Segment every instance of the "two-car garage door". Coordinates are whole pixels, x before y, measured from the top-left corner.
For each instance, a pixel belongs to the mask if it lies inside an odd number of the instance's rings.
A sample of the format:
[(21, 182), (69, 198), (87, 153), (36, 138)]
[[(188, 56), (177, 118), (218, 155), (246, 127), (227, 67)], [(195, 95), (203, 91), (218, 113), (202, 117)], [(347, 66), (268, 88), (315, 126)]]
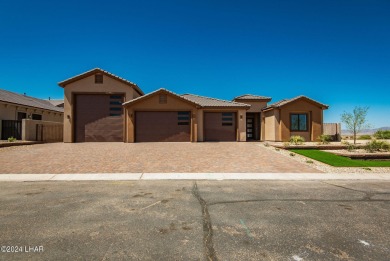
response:
[(136, 142), (190, 142), (190, 128), (191, 124), (190, 117), (190, 112), (186, 111), (166, 111), (162, 112), (161, 111), (157, 112), (135, 112), (135, 138)]

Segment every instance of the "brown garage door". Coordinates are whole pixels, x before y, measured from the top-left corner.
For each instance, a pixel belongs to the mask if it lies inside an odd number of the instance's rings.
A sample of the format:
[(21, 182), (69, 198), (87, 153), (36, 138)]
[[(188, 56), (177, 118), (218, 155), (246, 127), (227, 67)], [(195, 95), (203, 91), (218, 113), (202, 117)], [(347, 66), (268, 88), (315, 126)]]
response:
[(236, 141), (236, 113), (232, 112), (226, 112), (220, 113), (212, 112), (208, 112), (204, 114), (204, 131), (205, 141)]
[(123, 141), (123, 109), (121, 104), (123, 103), (123, 95), (101, 95), (79, 94), (75, 96), (75, 142), (88, 142)]
[(186, 142), (190, 141), (190, 112), (179, 112), (136, 112), (135, 117), (135, 130), (136, 142)]

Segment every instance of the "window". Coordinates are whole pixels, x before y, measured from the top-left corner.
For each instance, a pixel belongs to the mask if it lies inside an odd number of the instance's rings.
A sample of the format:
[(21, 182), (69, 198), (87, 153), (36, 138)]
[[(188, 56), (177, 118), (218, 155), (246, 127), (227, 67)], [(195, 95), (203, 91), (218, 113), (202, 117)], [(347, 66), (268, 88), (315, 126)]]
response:
[(95, 83), (98, 84), (102, 84), (103, 82), (103, 75), (101, 74), (95, 74)]
[(190, 112), (178, 112), (178, 125), (189, 125), (190, 123)]
[(165, 94), (160, 94), (159, 97), (159, 103), (162, 104), (166, 104), (167, 102), (167, 95)]
[(23, 112), (18, 112), (17, 115), (17, 119), (19, 120), (26, 119), (27, 118), (27, 114)]
[(42, 115), (38, 114), (32, 114), (32, 120), (42, 120)]
[(109, 99), (110, 108), (109, 106), (110, 111), (109, 115), (111, 116), (118, 117), (122, 116), (123, 112), (122, 106), (123, 100), (123, 96), (121, 95), (110, 95), (110, 101)]
[(308, 131), (308, 127), (307, 114), (290, 114), (290, 130), (293, 131)]
[(222, 126), (233, 126), (233, 113), (222, 113)]

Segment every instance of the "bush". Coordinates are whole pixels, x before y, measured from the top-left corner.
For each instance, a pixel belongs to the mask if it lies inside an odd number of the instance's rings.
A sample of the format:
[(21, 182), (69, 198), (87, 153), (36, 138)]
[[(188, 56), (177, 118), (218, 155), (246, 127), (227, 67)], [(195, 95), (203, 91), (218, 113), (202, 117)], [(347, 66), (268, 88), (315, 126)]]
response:
[(360, 140), (371, 140), (372, 136), (371, 138), (371, 135), (362, 135), (357, 138)]
[(374, 134), (374, 136), (375, 138), (380, 139), (390, 139), (390, 130), (380, 130), (378, 131)]
[(290, 145), (290, 143), (288, 142), (284, 142), (283, 145), (285, 147), (289, 147)]
[(372, 152), (370, 153), (377, 151), (382, 151), (380, 150), (389, 151), (390, 149), (390, 144), (384, 141), (380, 141), (374, 140), (372, 141), (367, 143), (364, 147), (364, 149), (368, 152)]
[(332, 137), (329, 135), (323, 135), (325, 134), (321, 135), (316, 139), (322, 144), (329, 144), (330, 142), (331, 140), (332, 142)]
[(8, 142), (15, 142), (16, 140), (16, 138), (15, 138), (11, 136), (11, 137), (8, 138)]
[(355, 150), (356, 148), (356, 146), (354, 144), (350, 143), (347, 141), (343, 141), (342, 144), (346, 145), (346, 149), (350, 152)]
[(305, 141), (304, 137), (297, 135), (293, 135), (295, 136), (291, 136), (290, 139), (290, 143), (294, 144), (295, 145), (299, 145), (304, 143)]

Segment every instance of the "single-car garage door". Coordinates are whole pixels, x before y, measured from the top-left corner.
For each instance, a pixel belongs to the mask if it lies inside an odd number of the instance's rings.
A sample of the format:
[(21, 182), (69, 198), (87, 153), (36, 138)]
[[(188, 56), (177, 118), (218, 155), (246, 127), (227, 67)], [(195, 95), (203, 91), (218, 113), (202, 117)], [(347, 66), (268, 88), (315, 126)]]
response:
[(205, 112), (204, 115), (204, 131), (205, 141), (236, 141), (236, 112)]
[(136, 112), (135, 117), (135, 132), (136, 142), (186, 142), (190, 141), (190, 112), (180, 111), (174, 112)]
[(77, 94), (75, 97), (75, 142), (88, 142), (119, 141), (123, 141), (123, 110), (122, 106), (123, 100), (123, 95), (83, 94)]

